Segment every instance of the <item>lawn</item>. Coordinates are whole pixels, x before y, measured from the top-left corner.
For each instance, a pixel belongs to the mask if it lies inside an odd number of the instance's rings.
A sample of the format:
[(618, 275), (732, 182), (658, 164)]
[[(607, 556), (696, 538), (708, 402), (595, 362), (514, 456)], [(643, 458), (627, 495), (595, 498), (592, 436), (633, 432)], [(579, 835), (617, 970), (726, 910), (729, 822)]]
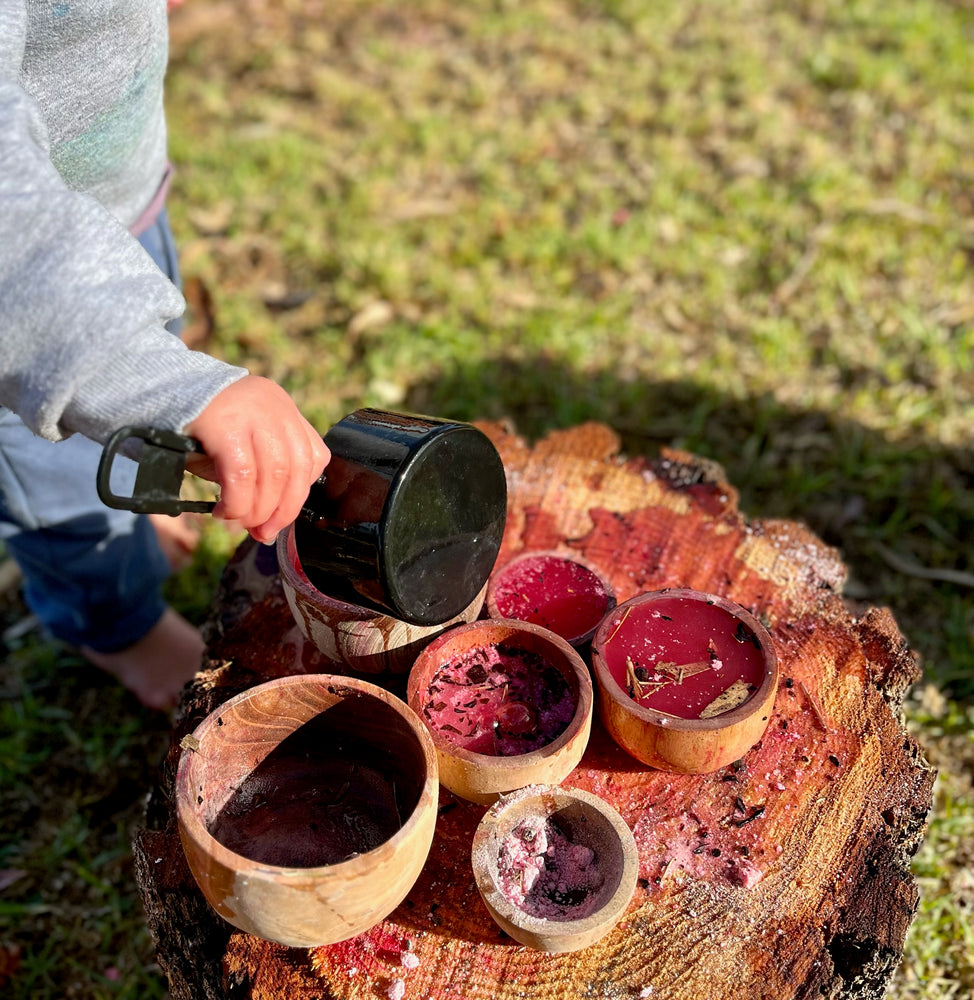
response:
[[(382, 3), (365, 0), (190, 0), (173, 14), (168, 106), (176, 176), (170, 211), (181, 249), (194, 344), (282, 382), (320, 429), (366, 404), (462, 418), (506, 418), (528, 439), (588, 419), (609, 423), (629, 454), (653, 454), (662, 444), (688, 449), (722, 464), (748, 516), (801, 519), (846, 557), (850, 600), (891, 608), (925, 671), (908, 704), (908, 722), (940, 772), (927, 839), (913, 863), (923, 897), (890, 998), (961, 998), (974, 992), (974, 452), (974, 188), (972, 11), (949, 0), (746, 0), (733, 4), (549, 0)], [(9, 997), (164, 997), (134, 886), (127, 839), (167, 739), (167, 724), (30, 628), (14, 582), (3, 596), (6, 656), (0, 699), (0, 982)], [(234, 539), (211, 524), (194, 567), (172, 581), (173, 603), (200, 621)]]

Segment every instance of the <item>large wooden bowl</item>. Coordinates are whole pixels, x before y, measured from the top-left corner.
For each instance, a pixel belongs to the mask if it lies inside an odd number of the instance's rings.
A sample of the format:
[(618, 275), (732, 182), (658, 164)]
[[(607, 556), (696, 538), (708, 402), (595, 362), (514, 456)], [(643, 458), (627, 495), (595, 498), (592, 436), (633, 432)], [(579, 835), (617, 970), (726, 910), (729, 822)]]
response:
[(438, 626), (412, 625), (384, 614), (328, 596), (314, 587), (303, 570), (296, 548), (293, 525), (278, 534), (276, 548), (283, 589), (295, 620), (303, 635), (332, 662), (345, 663), (356, 672), (364, 674), (404, 673), (410, 669), (417, 655), (431, 640), (458, 623), (476, 620), (483, 605), (487, 582), (472, 603), (459, 615)]
[[(636, 595), (614, 609), (601, 624), (592, 641), (592, 664), (596, 683), (600, 718), (613, 739), (634, 758), (655, 768), (682, 773), (711, 773), (739, 759), (762, 738), (772, 712), (778, 685), (778, 662), (772, 638), (764, 625), (740, 605), (718, 596), (689, 589), (668, 589)], [(666, 671), (683, 679), (683, 669), (709, 675), (707, 683), (713, 685), (707, 698), (721, 691), (732, 678), (729, 654), (746, 651), (749, 658), (745, 700), (727, 710), (720, 710), (719, 699), (730, 693), (725, 689), (702, 714), (695, 707), (687, 717), (646, 705), (620, 684), (620, 662), (639, 663), (645, 643), (628, 635), (653, 619), (664, 619), (675, 634), (654, 642), (655, 654), (644, 658), (643, 663), (666, 661)], [(727, 660), (722, 669), (702, 668), (705, 663), (721, 664), (718, 652)], [(668, 684), (667, 697), (676, 698), (680, 685)], [(660, 676), (649, 666), (650, 679)], [(706, 615), (702, 624), (694, 624), (694, 619)]]
[(245, 691), (212, 711), (184, 742), (176, 777), (176, 810), (180, 837), (190, 868), (208, 902), (229, 924), (263, 939), (295, 947), (311, 947), (343, 941), (368, 929), (388, 915), (407, 895), (424, 866), (434, 833), (439, 789), (435, 748), (423, 724), (401, 700), (368, 682), (325, 674), (281, 677)]
[[(458, 626), (434, 640), (421, 652), (409, 676), (407, 694), (409, 704), (429, 728), (437, 752), (441, 784), (460, 797), (481, 804), (492, 804), (500, 795), (534, 783), (558, 784), (577, 766), (588, 744), (593, 712), (593, 688), (588, 668), (577, 652), (562, 638), (537, 625), (513, 620), (491, 620), (487, 619)], [(458, 744), (430, 722), (430, 707), (435, 701), (430, 692), (430, 683), (442, 667), (476, 650), (505, 645), (535, 655), (561, 675), (574, 701), (574, 712), (565, 729), (548, 743), (530, 751), (508, 756), (473, 751)]]
[[(474, 836), (471, 857), (477, 886), (484, 904), (498, 926), (517, 942), (545, 952), (568, 952), (587, 947), (611, 932), (623, 917), (636, 887), (639, 859), (634, 837), (619, 813), (600, 797), (580, 789), (530, 785), (498, 800), (483, 817)], [(529, 904), (545, 885), (543, 881), (532, 886), (525, 899), (511, 900), (511, 888), (518, 892), (518, 880), (504, 871), (503, 852), (505, 845), (524, 836), (525, 829), (533, 836), (548, 821), (554, 821), (571, 846), (588, 854), (581, 876), (592, 884), (590, 889), (576, 889), (565, 906), (565, 891), (538, 898), (533, 909)], [(557, 859), (550, 856), (554, 849), (550, 847), (544, 876), (557, 872), (548, 887), (549, 891), (565, 873), (557, 871)], [(552, 898), (563, 901), (561, 905), (552, 905)], [(594, 879), (585, 874), (594, 870)]]

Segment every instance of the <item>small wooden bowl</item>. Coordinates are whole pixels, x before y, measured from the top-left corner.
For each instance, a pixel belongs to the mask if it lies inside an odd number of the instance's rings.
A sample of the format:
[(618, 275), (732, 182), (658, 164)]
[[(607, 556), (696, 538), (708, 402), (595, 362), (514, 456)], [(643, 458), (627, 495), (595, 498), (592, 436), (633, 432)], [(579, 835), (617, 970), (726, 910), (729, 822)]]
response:
[[(484, 903), (498, 926), (519, 943), (547, 952), (567, 952), (585, 948), (603, 937), (617, 925), (630, 903), (637, 880), (638, 854), (633, 835), (617, 811), (599, 797), (579, 789), (537, 785), (523, 788), (498, 800), (484, 816), (475, 833), (471, 857), (476, 883)], [(538, 846), (548, 846), (547, 865), (535, 851)], [(525, 893), (529, 875), (537, 879)]]
[(489, 617), (515, 619), (540, 625), (559, 635), (576, 648), (584, 646), (592, 637), (601, 620), (616, 604), (615, 592), (605, 575), (591, 562), (573, 553), (549, 550), (524, 552), (493, 571), (488, 581), (486, 604)]
[(766, 628), (741, 606), (718, 596), (687, 589), (671, 589), (637, 595), (608, 614), (593, 638), (592, 655), (600, 717), (615, 741), (636, 759), (653, 767), (683, 773), (711, 773), (739, 758), (763, 737), (777, 692), (778, 664), (772, 639)]
[(176, 776), (176, 812), (180, 836), (189, 866), (206, 899), (224, 919), (245, 932), (289, 946), (312, 947), (344, 940), (364, 931), (383, 919), (404, 899), (425, 865), (434, 832), (439, 791), (435, 750), (424, 725), (404, 703), (382, 689), (363, 681), (322, 674), (282, 677), (254, 687), (217, 707), (184, 742)]
[(278, 534), (276, 549), (283, 588), (294, 618), (303, 635), (331, 661), (346, 664), (356, 672), (364, 674), (405, 673), (428, 642), (456, 624), (476, 619), (482, 608), (486, 590), (486, 583), (477, 597), (460, 615), (438, 626), (417, 626), (323, 594), (313, 586), (302, 568), (296, 548), (293, 525)]
[[(493, 803), (499, 795), (535, 782), (558, 784), (576, 767), (588, 744), (593, 710), (593, 691), (589, 670), (576, 651), (562, 638), (536, 625), (517, 621), (486, 619), (458, 626), (434, 640), (420, 653), (409, 675), (407, 693), (410, 708), (426, 723), (436, 748), (441, 784), (462, 798), (482, 804)], [(443, 680), (457, 671), (456, 683)], [(481, 672), (477, 663), (487, 663)]]

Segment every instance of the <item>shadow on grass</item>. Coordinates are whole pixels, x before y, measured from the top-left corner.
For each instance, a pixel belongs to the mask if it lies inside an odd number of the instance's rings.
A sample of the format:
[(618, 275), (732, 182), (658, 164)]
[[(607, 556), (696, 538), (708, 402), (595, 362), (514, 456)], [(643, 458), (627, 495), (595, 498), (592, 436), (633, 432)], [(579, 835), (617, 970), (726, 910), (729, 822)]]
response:
[(740, 493), (740, 509), (749, 519), (784, 518), (805, 522), (822, 540), (840, 549), (851, 573), (846, 594), (856, 600), (890, 607), (913, 649), (920, 654), (927, 679), (958, 699), (974, 699), (974, 683), (970, 663), (974, 618), (970, 588), (931, 575), (974, 572), (974, 454), (907, 435), (900, 440), (821, 411), (792, 409), (767, 396), (739, 400), (687, 381), (647, 383), (600, 371), (584, 378), (563, 364), (541, 359), (523, 364), (500, 361), (445, 372), (413, 386), (403, 408), (461, 419), (506, 419), (530, 442), (552, 430), (591, 420), (607, 423), (619, 434), (624, 455), (654, 455), (662, 446), (675, 446), (718, 461)]

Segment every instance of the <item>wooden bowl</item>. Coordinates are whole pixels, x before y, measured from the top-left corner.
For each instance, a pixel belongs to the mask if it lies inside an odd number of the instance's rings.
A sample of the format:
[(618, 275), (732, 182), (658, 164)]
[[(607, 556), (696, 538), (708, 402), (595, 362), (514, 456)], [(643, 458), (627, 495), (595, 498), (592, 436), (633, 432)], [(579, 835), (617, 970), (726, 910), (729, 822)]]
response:
[(243, 931), (287, 946), (310, 947), (337, 942), (361, 933), (387, 916), (406, 896), (426, 862), (435, 826), (439, 790), (435, 749), (424, 725), (402, 701), (366, 681), (322, 674), (283, 677), (254, 687), (216, 708), (184, 742), (176, 777), (176, 811), (180, 836), (189, 865), (206, 899), (223, 918)]
[(482, 620), (456, 627), (431, 642), (418, 656), (408, 680), (407, 696), (410, 706), (428, 726), (438, 755), (440, 784), (464, 799), (483, 804), (493, 803), (500, 794), (537, 782), (558, 784), (576, 767), (588, 744), (593, 710), (593, 691), (589, 670), (576, 651), (560, 637), (536, 625), (510, 620)]
[(617, 925), (630, 903), (637, 880), (638, 854), (633, 835), (617, 811), (599, 797), (579, 789), (537, 785), (524, 788), (500, 799), (486, 812), (475, 833), (471, 856), (477, 888), (490, 914), (501, 929), (518, 942), (546, 952), (567, 952), (585, 948), (603, 937)]
[(684, 773), (714, 772), (739, 758), (763, 737), (777, 692), (778, 664), (772, 639), (766, 628), (747, 610), (724, 598), (688, 589), (671, 589), (641, 594), (615, 608), (601, 624), (592, 641), (592, 663), (596, 680), (600, 718), (617, 743), (637, 760), (657, 768)]
[(278, 534), (276, 549), (283, 588), (294, 618), (302, 633), (331, 661), (346, 664), (356, 672), (364, 674), (405, 673), (428, 642), (455, 624), (475, 620), (482, 608), (486, 590), (486, 582), (477, 597), (460, 615), (438, 626), (412, 625), (372, 610), (325, 595), (314, 587), (303, 570), (296, 548), (293, 525)]
[(616, 604), (615, 592), (607, 578), (596, 565), (576, 554), (550, 550), (524, 552), (493, 571), (488, 581), (486, 604), (489, 617), (513, 619), (534, 623), (556, 633), (578, 649), (588, 643), (602, 619)]

